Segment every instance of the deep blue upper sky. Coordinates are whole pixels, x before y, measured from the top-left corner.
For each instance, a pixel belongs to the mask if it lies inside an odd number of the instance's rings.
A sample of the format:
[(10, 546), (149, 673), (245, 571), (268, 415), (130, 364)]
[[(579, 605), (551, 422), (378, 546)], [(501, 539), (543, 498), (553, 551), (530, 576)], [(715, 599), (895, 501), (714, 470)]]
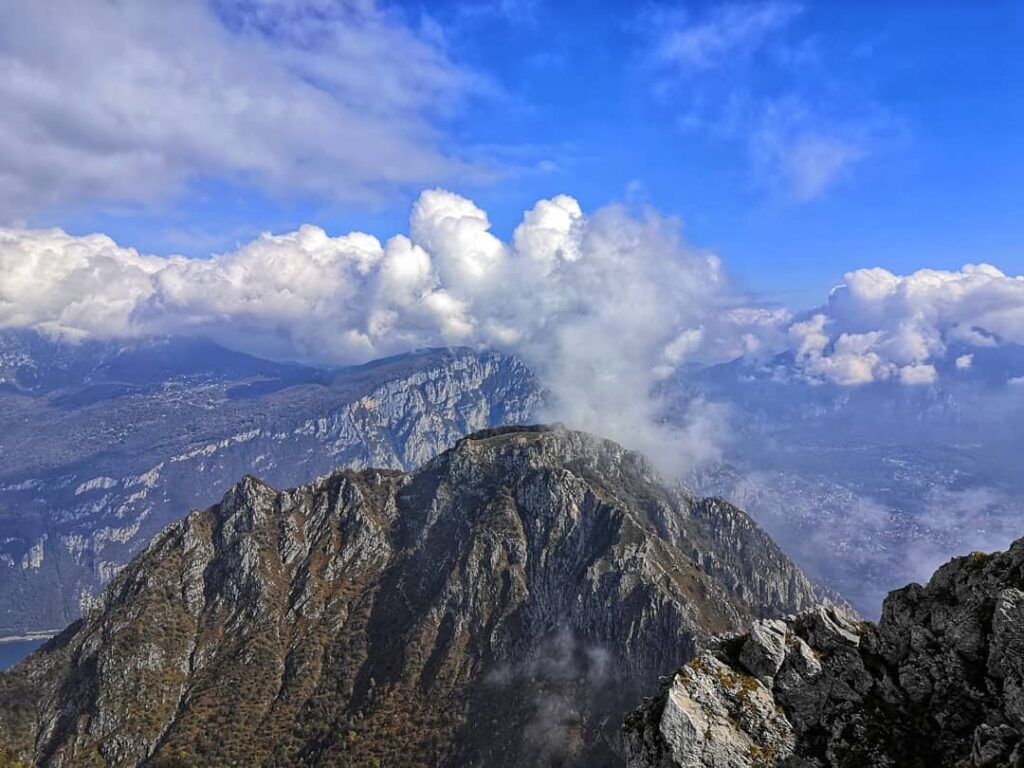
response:
[[(877, 265), (899, 272), (985, 261), (1015, 275), (1024, 270), (1024, 5), (1018, 2), (854, 2), (746, 4), (545, 3), (412, 3), (387, 9), (389, 20), (441, 52), (472, 86), (440, 117), (421, 107), (443, 151), (490, 171), (446, 174), (435, 183), (470, 197), (489, 213), (496, 232), (506, 237), (533, 201), (562, 192), (577, 197), (586, 211), (620, 200), (679, 217), (692, 244), (717, 250), (741, 284), (762, 297), (800, 308), (817, 303), (846, 270)], [(334, 199), (328, 189), (294, 189), (279, 181), (248, 183), (248, 176), (196, 163), (182, 193), (139, 206), (67, 195), (29, 210), (21, 219), (32, 225), (58, 225), (76, 233), (98, 230), (146, 251), (195, 255), (226, 249), (262, 230), (282, 231), (312, 221), (335, 233), (358, 228), (384, 237), (407, 229), (409, 203), (430, 180), (396, 183), (375, 200)], [(227, 35), (256, 35), (276, 46), (295, 22), (282, 7), (262, 7), (258, 25), (240, 23), (258, 2), (220, 3), (214, 10)], [(400, 65), (406, 51), (394, 45), (382, 51)]]

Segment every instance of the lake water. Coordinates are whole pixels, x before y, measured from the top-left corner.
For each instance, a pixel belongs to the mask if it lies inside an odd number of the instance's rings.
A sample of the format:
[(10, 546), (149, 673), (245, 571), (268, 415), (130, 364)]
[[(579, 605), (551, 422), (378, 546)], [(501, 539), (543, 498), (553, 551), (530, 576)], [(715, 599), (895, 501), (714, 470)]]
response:
[(0, 643), (0, 670), (5, 670), (12, 667), (45, 642), (45, 638), (32, 640), (16, 641)]

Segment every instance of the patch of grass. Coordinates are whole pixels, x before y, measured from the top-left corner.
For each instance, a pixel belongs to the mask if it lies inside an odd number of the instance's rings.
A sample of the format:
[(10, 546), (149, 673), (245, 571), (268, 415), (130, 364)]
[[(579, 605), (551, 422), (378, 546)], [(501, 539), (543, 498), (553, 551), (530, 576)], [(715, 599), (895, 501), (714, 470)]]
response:
[(720, 684), (725, 688), (734, 694), (743, 706), (748, 706), (751, 702), (751, 697), (758, 688), (759, 684), (757, 680), (751, 676), (744, 674), (723, 669), (716, 670), (716, 676)]
[(15, 754), (6, 747), (0, 746), (0, 768), (25, 768), (24, 764), (16, 758)]
[(993, 557), (992, 553), (987, 553), (980, 551), (972, 551), (967, 557), (968, 563), (972, 570), (978, 570), (984, 567), (987, 562)]
[(753, 765), (757, 768), (773, 768), (777, 765), (778, 757), (777, 751), (773, 745), (769, 745), (761, 746), (753, 743), (748, 750), (748, 755)]

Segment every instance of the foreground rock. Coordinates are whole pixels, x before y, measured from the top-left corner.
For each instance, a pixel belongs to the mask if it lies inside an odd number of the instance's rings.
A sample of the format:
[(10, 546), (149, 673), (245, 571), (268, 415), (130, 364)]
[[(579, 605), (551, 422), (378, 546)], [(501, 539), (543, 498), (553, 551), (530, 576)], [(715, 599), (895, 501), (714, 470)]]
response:
[(903, 768), (1024, 766), (1024, 538), (1004, 552), (989, 555), (978, 553), (956, 559), (939, 569), (926, 587), (914, 584), (888, 595), (879, 624), (855, 623), (824, 607), (787, 621), (758, 621), (747, 634), (713, 641), (626, 720), (630, 768), (790, 766), (808, 768), (868, 766)]
[(478, 432), (415, 472), (342, 470), (303, 488), (279, 492), (251, 477), (240, 482), (219, 505), (170, 526), (110, 584), (100, 607), (0, 679), (0, 744), (38, 766), (373, 765), (622, 765), (626, 756), (618, 724), (662, 672), (712, 634), (739, 630), (755, 619), (814, 607), (821, 602), (807, 579), (743, 513), (720, 501), (695, 499), (682, 490), (666, 490), (640, 456), (586, 434), (538, 427)]

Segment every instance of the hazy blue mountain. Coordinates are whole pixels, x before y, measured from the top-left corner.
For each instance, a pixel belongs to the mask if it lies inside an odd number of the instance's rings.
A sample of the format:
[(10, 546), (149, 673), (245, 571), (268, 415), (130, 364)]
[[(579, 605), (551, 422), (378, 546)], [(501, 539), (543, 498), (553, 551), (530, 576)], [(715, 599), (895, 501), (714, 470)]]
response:
[(677, 405), (697, 397), (729, 405), (724, 461), (695, 473), (688, 481), (702, 494), (720, 494), (748, 511), (808, 572), (841, 591), (865, 615), (874, 615), (885, 592), (907, 581), (925, 579), (938, 564), (957, 552), (1003, 548), (1024, 530), (1018, 502), (1024, 487), (1019, 458), (1024, 454), (1024, 385), (1013, 380), (1024, 375), (1024, 347), (1006, 346), (970, 350), (974, 360), (968, 369), (956, 368), (955, 359), (969, 350), (951, 349), (933, 385), (908, 386), (888, 380), (853, 388), (810, 382), (796, 374), (791, 357), (781, 356), (761, 364), (739, 361), (689, 371), (672, 382), (671, 391)]
[(128, 342), (85, 340), (79, 343), (69, 343), (29, 330), (11, 330), (0, 333), (0, 385), (17, 392), (39, 395), (65, 387), (85, 387), (117, 384), (127, 388), (154, 385), (175, 377), (197, 376), (230, 379), (257, 375), (294, 380), (313, 380), (325, 373), (305, 366), (279, 364), (226, 349), (205, 338), (181, 337), (160, 337)]
[(203, 339), (175, 338), (74, 344), (52, 340), (32, 331), (0, 332), (0, 634), (59, 627), (76, 617), (103, 585), (167, 523), (216, 500), (240, 476), (253, 471), (281, 486), (306, 482), (341, 465), (407, 469), (424, 462), (476, 429), (528, 420), (540, 403), (540, 389), (531, 372), (514, 357), (465, 349), (424, 350), (360, 366), (329, 370), (270, 362), (227, 350)]

